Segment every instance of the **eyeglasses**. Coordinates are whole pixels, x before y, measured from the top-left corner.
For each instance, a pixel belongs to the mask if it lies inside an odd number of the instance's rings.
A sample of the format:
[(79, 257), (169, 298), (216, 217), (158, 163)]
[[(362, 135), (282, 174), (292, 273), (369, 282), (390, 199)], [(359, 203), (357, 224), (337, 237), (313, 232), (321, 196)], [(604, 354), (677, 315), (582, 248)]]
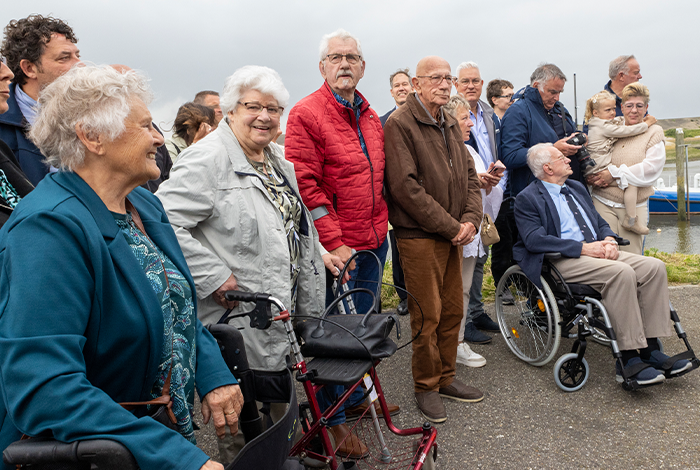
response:
[(505, 98), (509, 100), (510, 101), (514, 95), (514, 94), (510, 93), (512, 94), (496, 96), (495, 98)]
[(467, 85), (470, 83), (476, 86), (478, 86), (483, 81), (480, 79), (463, 79), (459, 80), (458, 81), (456, 77), (454, 78), (455, 82), (455, 83), (459, 83), (463, 85)]
[(644, 109), (647, 105), (643, 103), (627, 103), (623, 105), (623, 107), (629, 110), (630, 110), (636, 107), (636, 108), (640, 110)]
[(455, 78), (454, 76), (448, 75), (443, 76), (439, 75), (434, 75), (436, 76), (416, 76), (416, 78), (427, 78), (432, 85), (437, 85), (441, 84), (443, 80), (446, 80), (451, 84)]
[(355, 65), (360, 62), (362, 57), (357, 54), (328, 54), (326, 57), (331, 64), (339, 64), (344, 57), (349, 65)]
[(266, 109), (269, 116), (272, 117), (279, 117), (283, 112), (284, 108), (279, 106), (270, 105), (268, 106), (264, 106), (257, 102), (247, 102), (243, 103), (239, 101), (238, 104), (243, 105), (249, 113), (256, 115), (256, 116), (261, 114), (263, 109)]

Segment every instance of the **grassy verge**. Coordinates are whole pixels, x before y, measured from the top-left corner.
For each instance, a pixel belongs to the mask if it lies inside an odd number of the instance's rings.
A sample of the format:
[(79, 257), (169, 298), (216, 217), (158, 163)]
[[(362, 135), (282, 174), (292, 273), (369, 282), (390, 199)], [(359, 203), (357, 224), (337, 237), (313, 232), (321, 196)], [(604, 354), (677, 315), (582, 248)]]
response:
[[(669, 284), (673, 285), (690, 284), (700, 284), (700, 255), (693, 254), (689, 255), (678, 253), (670, 253), (660, 252), (658, 249), (652, 248), (645, 251), (645, 255), (654, 257), (663, 260), (666, 266)], [(491, 259), (490, 256), (484, 267), (484, 277), (482, 290), (483, 300), (486, 304), (494, 302), (495, 289), (491, 272)], [(393, 287), (383, 285), (381, 295), (383, 310), (391, 309), (395, 309), (399, 302), (399, 298)], [(392, 262), (387, 262), (385, 267), (383, 283), (392, 283)]]

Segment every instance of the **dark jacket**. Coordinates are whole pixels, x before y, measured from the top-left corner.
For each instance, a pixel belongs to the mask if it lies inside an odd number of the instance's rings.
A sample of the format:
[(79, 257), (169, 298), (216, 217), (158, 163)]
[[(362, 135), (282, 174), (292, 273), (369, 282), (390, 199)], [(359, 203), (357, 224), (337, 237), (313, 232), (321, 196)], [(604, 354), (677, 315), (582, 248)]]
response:
[(396, 105), (394, 108), (393, 108), (385, 114), (381, 116), (380, 117), (380, 122), (383, 128), (385, 125), (387, 120), (392, 113), (397, 109), (398, 109)]
[[(581, 257), (582, 243), (578, 241), (561, 239), (561, 222), (554, 202), (546, 188), (540, 180), (536, 179), (515, 198), (515, 218), (518, 230), (518, 240), (513, 249), (513, 257), (528, 278), (541, 289), (540, 275), (545, 252), (559, 252), (563, 257), (572, 258), (577, 258)], [(585, 186), (579, 182), (569, 179), (566, 183), (574, 197), (585, 211), (597, 236), (597, 240), (602, 240), (608, 237), (616, 235), (595, 209)]]
[[(161, 306), (144, 271), (107, 208), (94, 191), (75, 173), (58, 172), (47, 177), (20, 204), (0, 234), (0, 450), (23, 435), (36, 436), (49, 431), (59, 441), (70, 442), (81, 439), (107, 438), (120, 442), (131, 451), (142, 469), (199, 469), (209, 457), (178, 433), (147, 417), (139, 419), (121, 407), (119, 402), (148, 400), (157, 376), (163, 346), (164, 324)], [(139, 213), (149, 237), (172, 261), (187, 279), (194, 292), (194, 283), (175, 236), (158, 198), (142, 188), (137, 188), (127, 196)], [(196, 351), (196, 386), (200, 397), (221, 386), (236, 383), (222, 358), (215, 340), (197, 319), (195, 310), (191, 318), (181, 320), (197, 322)]]
[[(167, 148), (164, 144), (157, 148), (155, 159), (157, 165), (161, 171), (160, 175), (157, 179), (151, 180), (141, 186), (153, 193), (157, 191), (161, 183), (169, 178), (171, 169), (173, 165), (173, 161)], [(153, 123), (154, 128), (163, 136), (163, 132)]]
[[(511, 191), (511, 196), (515, 196), (534, 180), (534, 176), (527, 166), (527, 150), (536, 144), (548, 142), (553, 143), (575, 132), (576, 128), (570, 115), (561, 102), (557, 102), (550, 111), (545, 110), (538, 89), (529, 86), (524, 89), (522, 97), (510, 106), (501, 122), (501, 160), (506, 166), (509, 171), (509, 183)], [(573, 172), (569, 179), (579, 181), (584, 180), (574, 156), (571, 165)]]
[[(5, 143), (0, 140), (0, 169), (4, 173), (8, 180), (20, 197), (24, 198), (34, 187), (29, 181), (19, 167), (11, 150)], [(0, 229), (13, 212), (12, 206), (0, 195)]]
[(21, 169), (25, 174), (28, 180), (35, 186), (42, 180), (45, 175), (49, 173), (49, 166), (43, 162), (44, 157), (36, 146), (27, 138), (26, 133), (29, 126), (17, 103), (15, 93), (16, 83), (10, 84), (10, 96), (7, 102), (9, 107), (8, 111), (0, 115), (0, 139), (6, 143), (14, 154)]
[(456, 120), (449, 113), (444, 113), (445, 121), (442, 130), (431, 118), (414, 94), (409, 94), (407, 102), (392, 114), (385, 127), (385, 148), (386, 160), (385, 179), (387, 191), (386, 195), (391, 223), (397, 238), (428, 238), (451, 241), (459, 232), (461, 223), (472, 222), (478, 230), (482, 217), (481, 193), (473, 161), (463, 142), (460, 128)]

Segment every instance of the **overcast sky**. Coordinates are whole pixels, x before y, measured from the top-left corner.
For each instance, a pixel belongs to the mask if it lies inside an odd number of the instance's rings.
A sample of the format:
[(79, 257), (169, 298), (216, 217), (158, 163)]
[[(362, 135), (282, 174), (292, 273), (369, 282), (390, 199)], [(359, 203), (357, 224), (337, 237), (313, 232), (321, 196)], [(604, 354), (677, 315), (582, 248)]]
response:
[(357, 0), (340, 2), (329, 0), (242, 1), (230, 0), (89, 0), (3, 1), (0, 17), (1, 24), (36, 13), (51, 14), (68, 22), (75, 30), (83, 59), (98, 63), (124, 63), (149, 75), (156, 97), (151, 107), (156, 122), (170, 128), (178, 107), (203, 89), (221, 90), (226, 77), (243, 65), (266, 65), (278, 71), (291, 95), (290, 105), (319, 88), (323, 81), (318, 70), (320, 37), (341, 27), (360, 38), (367, 71), (357, 87), (381, 115), (394, 105), (389, 93), (388, 76), (398, 68), (409, 67), (413, 73), (418, 60), (427, 55), (440, 55), (450, 62), (454, 72), (458, 63), (471, 60), (478, 63), (485, 83), (494, 78), (507, 78), (518, 88), (528, 83), (531, 72), (543, 61), (556, 63), (569, 79), (561, 99), (574, 115), (573, 77), (577, 75), (578, 121), (582, 120), (585, 100), (606, 84), (609, 61), (621, 54), (635, 54), (641, 64), (642, 80), (651, 90), (650, 113), (659, 118), (700, 117), (700, 93), (689, 79), (700, 75), (696, 41), (700, 6), (699, 0), (589, 0), (413, 1)]

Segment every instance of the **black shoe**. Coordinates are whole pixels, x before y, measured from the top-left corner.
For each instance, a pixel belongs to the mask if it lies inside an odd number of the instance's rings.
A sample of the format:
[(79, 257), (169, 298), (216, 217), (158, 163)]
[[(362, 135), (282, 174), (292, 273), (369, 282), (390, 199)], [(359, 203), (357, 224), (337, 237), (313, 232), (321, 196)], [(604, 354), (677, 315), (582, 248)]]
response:
[(476, 328), (480, 330), (492, 332), (499, 332), (500, 329), (497, 323), (492, 320), (486, 313), (484, 313), (473, 319), (473, 323)]
[(492, 338), (478, 330), (474, 325), (473, 322), (468, 322), (465, 326), (464, 341), (475, 344), (486, 344), (491, 342)]
[(403, 316), (408, 314), (407, 301), (408, 300), (404, 299), (398, 305), (396, 309), (396, 313), (399, 315)]

